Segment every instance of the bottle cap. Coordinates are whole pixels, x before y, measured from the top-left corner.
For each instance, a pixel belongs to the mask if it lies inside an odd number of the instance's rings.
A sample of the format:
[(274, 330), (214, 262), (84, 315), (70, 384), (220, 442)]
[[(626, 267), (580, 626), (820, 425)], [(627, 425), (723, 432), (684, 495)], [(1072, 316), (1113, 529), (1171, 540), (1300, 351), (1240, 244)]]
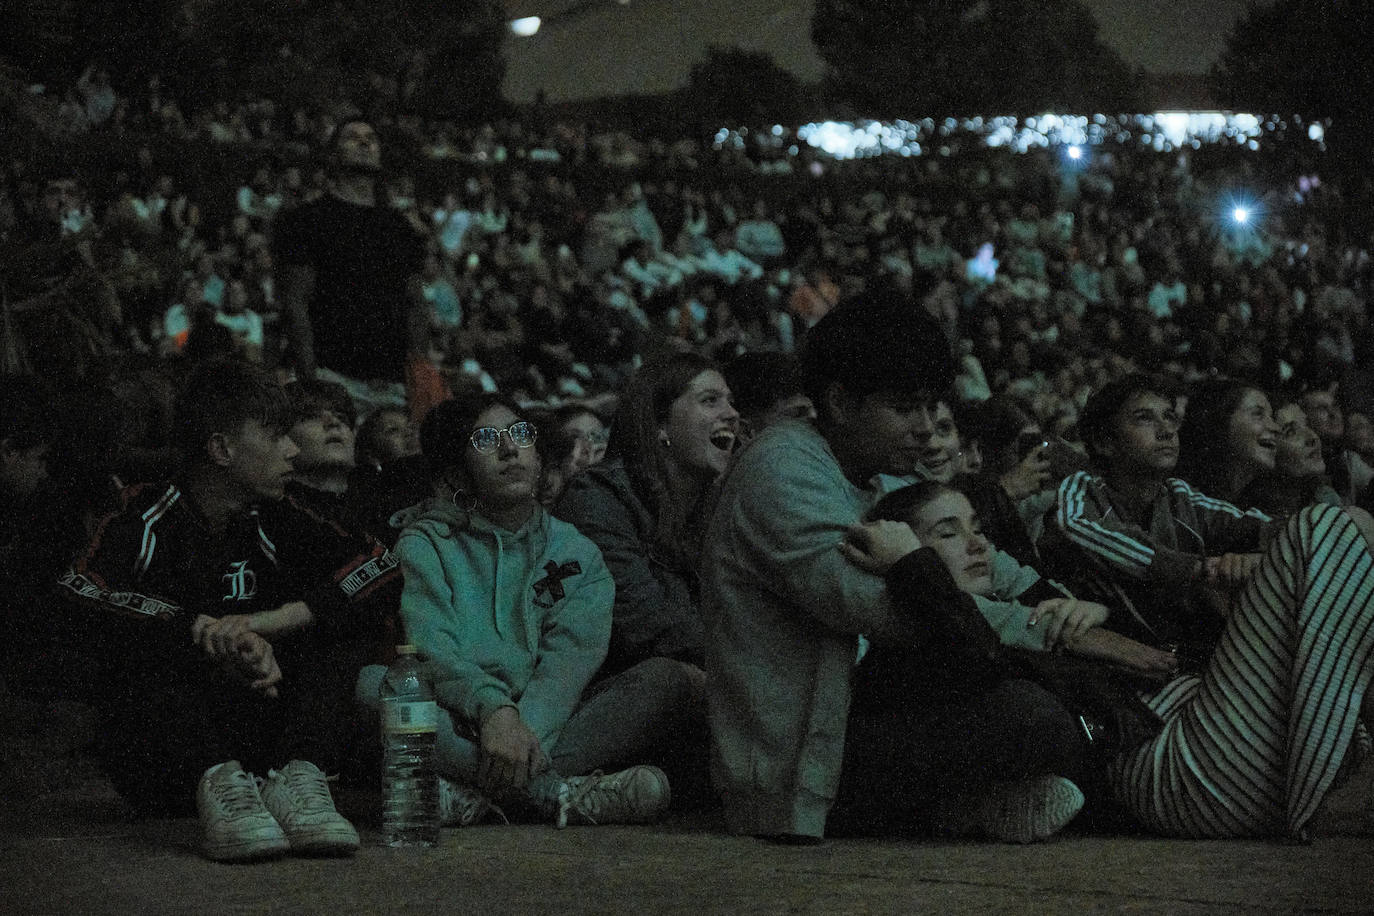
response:
[(396, 646), (396, 652), (400, 655), (412, 655), (417, 654), (417, 647), (412, 644), (402, 644)]

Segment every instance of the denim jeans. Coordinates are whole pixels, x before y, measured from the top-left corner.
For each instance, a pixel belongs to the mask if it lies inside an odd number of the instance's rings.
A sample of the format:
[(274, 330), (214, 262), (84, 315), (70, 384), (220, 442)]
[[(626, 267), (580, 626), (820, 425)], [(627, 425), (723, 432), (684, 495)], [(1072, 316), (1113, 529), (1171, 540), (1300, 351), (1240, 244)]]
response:
[[(550, 761), (549, 777), (531, 781), (530, 800), (537, 804), (546, 804), (562, 777), (582, 775), (597, 769), (611, 770), (646, 761), (679, 735), (696, 732), (703, 714), (683, 665), (667, 658), (650, 658), (622, 672), (592, 684), (564, 726), (553, 749), (544, 749)], [(477, 724), (460, 718), (441, 707), (437, 732), (438, 769), (442, 776), (466, 785), (475, 785), (480, 757)], [(380, 687), (386, 669), (376, 665), (363, 668), (357, 680), (357, 698), (372, 709), (380, 709)]]

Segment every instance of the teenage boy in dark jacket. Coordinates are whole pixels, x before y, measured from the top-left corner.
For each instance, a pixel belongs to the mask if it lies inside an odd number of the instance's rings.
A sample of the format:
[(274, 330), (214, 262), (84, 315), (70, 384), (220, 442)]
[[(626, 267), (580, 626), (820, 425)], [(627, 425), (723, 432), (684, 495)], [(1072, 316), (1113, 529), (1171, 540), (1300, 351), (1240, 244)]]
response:
[[(334, 808), (324, 773), (336, 766), (355, 670), (341, 671), (333, 651), (368, 594), (396, 574), (396, 562), (381, 546), (363, 539), (349, 552), (306, 535), (320, 527), (317, 519), (280, 503), (297, 448), (286, 434), (291, 412), (276, 380), (258, 368), (238, 363), (213, 363), (195, 372), (178, 400), (175, 430), (186, 467), (172, 483), (126, 490), (122, 508), (103, 520), (86, 550), (59, 581), (89, 635), (101, 724), (98, 746), (115, 786), (141, 811), (175, 813), (187, 808), (194, 789), (209, 858), (224, 860), (259, 858), (287, 852), (349, 853), (359, 846), (356, 831)], [(273, 766), (260, 786), (239, 761), (260, 772)], [(259, 504), (274, 504), (272, 525), (258, 511)]]
[(1061, 483), (1051, 521), (1039, 544), (1049, 573), (1083, 596), (1126, 611), (1114, 614), (1112, 628), (1145, 643), (1178, 649), (1188, 663), (1207, 658), (1221, 632), (1226, 593), (1242, 584), (1258, 561), (1274, 523), (1259, 510), (1246, 510), (1199, 492), (1172, 474), (1179, 456), (1179, 420), (1171, 395), (1160, 382), (1144, 375), (1131, 375), (1102, 387), (1086, 404), (1079, 423), (1096, 471), (1073, 473)]

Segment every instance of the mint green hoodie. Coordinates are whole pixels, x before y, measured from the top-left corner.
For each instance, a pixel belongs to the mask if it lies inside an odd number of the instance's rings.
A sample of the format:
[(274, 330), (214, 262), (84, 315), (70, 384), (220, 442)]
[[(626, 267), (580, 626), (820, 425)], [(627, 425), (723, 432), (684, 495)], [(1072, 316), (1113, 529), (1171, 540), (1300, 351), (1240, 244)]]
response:
[(402, 533), (396, 548), (404, 576), (401, 614), (408, 639), (427, 661), (439, 704), (476, 729), (488, 714), (502, 706), (513, 705), (550, 754), (563, 727), (604, 659), (610, 638), (614, 583), (598, 548), (572, 526), (539, 509), (519, 531), (511, 532), (448, 502), (433, 501)]

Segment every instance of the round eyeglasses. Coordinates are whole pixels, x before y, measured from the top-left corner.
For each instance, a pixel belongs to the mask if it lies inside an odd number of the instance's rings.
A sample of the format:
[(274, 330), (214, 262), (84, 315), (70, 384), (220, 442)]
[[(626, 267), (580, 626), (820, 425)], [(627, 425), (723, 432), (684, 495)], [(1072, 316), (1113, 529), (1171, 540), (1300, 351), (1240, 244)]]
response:
[(469, 438), (473, 447), (479, 454), (489, 454), (499, 449), (501, 434), (506, 434), (515, 446), (522, 449), (533, 446), (537, 437), (537, 430), (534, 424), (527, 421), (519, 421), (504, 429), (493, 427), (481, 427), (474, 430)]

